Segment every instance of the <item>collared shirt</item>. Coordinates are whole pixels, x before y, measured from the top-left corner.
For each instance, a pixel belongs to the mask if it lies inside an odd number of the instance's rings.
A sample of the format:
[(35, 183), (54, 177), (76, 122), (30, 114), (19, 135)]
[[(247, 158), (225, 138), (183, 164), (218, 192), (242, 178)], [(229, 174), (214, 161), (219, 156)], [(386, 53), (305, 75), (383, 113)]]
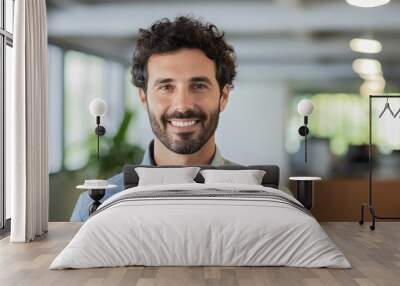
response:
[[(88, 211), (89, 207), (93, 201), (89, 196), (88, 191), (84, 191), (80, 196), (74, 208), (70, 221), (73, 222), (86, 221), (89, 216)], [(124, 190), (123, 179), (123, 173), (118, 173), (112, 177), (107, 180), (109, 184), (115, 185), (118, 187), (111, 189), (106, 189), (104, 197), (99, 201), (102, 202), (113, 195)], [(154, 140), (152, 140), (146, 150), (142, 160), (141, 165), (146, 165), (155, 166), (154, 155)], [(239, 165), (223, 158), (217, 146), (212, 160), (210, 165), (214, 166), (235, 165)]]

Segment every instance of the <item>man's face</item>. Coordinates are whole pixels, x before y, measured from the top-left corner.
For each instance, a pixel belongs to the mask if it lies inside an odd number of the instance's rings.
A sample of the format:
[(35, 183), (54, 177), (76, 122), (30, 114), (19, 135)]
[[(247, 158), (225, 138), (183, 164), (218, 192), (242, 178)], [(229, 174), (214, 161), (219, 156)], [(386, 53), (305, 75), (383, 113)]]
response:
[(147, 71), (148, 78), (146, 94), (140, 89), (140, 98), (148, 113), (152, 129), (157, 138), (171, 151), (181, 154), (191, 154), (197, 152), (210, 138), (214, 134), (218, 124), (219, 114), (225, 108), (230, 88), (226, 85), (221, 92), (216, 76), (216, 70), (214, 62), (207, 57), (200, 49), (181, 49), (173, 52), (152, 55), (148, 60)]

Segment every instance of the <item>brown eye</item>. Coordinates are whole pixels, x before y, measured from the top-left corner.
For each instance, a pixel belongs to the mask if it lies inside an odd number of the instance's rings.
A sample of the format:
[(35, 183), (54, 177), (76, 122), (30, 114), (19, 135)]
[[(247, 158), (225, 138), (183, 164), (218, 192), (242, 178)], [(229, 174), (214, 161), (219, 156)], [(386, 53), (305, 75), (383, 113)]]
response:
[(194, 89), (201, 91), (202, 90), (204, 90), (208, 87), (206, 85), (202, 84), (195, 84), (194, 87)]
[(164, 91), (168, 91), (172, 90), (172, 86), (170, 85), (162, 85), (164, 86), (160, 86), (159, 89), (159, 90)]

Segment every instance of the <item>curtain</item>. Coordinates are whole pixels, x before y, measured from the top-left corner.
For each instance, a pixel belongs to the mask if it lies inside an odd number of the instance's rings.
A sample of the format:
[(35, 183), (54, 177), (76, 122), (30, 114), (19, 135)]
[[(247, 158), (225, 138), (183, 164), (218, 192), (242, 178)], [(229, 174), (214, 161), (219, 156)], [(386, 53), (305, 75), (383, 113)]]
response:
[(11, 189), (11, 231), (10, 242), (26, 242), (30, 241), (46, 232), (48, 228), (48, 156), (47, 152), (48, 146), (47, 114), (48, 94), (47, 33), (46, 10), (45, 0), (19, 0), (15, 2), (14, 35), (14, 42), (13, 55), (14, 65), (12, 85), (13, 89), (6, 114), (6, 138), (6, 158), (9, 168), (8, 185)]

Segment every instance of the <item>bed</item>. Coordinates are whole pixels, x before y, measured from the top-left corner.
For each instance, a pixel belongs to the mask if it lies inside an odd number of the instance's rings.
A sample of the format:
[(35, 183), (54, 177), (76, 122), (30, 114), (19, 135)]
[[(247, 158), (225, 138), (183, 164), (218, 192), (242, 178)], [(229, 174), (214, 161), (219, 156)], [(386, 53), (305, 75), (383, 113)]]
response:
[[(196, 175), (193, 183), (167, 184), (138, 186), (139, 177), (135, 170), (139, 166), (127, 165), (124, 169), (124, 180), (125, 190), (107, 199), (84, 224), (72, 240), (52, 262), (49, 269), (112, 267), (138, 265), (151, 266), (273, 266), (351, 268), (350, 263), (305, 207), (293, 197), (279, 190), (279, 167), (263, 165), (243, 166), (224, 166), (217, 169), (234, 170), (264, 170), (265, 172), (260, 185), (229, 183), (205, 183), (200, 173)], [(217, 168), (210, 166), (197, 166), (203, 170)], [(167, 168), (171, 166), (155, 167), (153, 168)]]

